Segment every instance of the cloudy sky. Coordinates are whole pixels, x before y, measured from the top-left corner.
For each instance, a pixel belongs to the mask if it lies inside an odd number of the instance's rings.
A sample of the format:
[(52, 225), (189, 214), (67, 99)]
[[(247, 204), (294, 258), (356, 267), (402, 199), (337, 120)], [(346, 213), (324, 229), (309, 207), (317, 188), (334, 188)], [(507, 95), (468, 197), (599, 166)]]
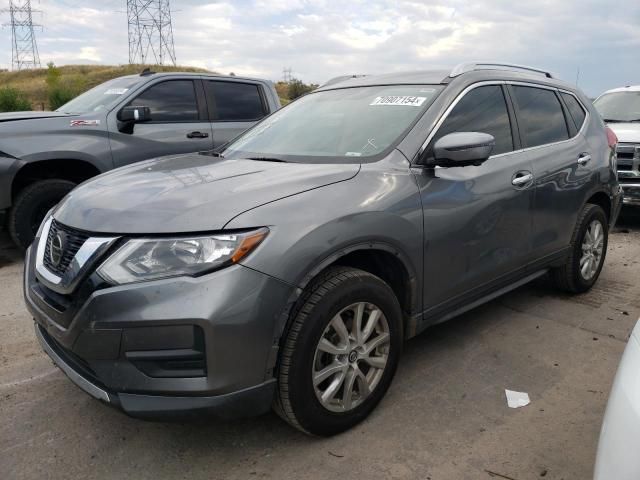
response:
[[(558, 73), (565, 80), (575, 82), (579, 68), (579, 85), (592, 97), (606, 89), (631, 83), (640, 84), (640, 0), (453, 0), (414, 1), (396, 0), (235, 0), (231, 1), (171, 0), (177, 60), (179, 64), (198, 66), (221, 72), (281, 79), (283, 67), (291, 67), (295, 76), (307, 82), (320, 83), (336, 75), (450, 67), (459, 62), (474, 60), (500, 60), (543, 67)], [(41, 10), (34, 18), (44, 27), (36, 33), (42, 63), (122, 64), (128, 61), (126, 0), (31, 0), (34, 8)], [(0, 30), (0, 68), (9, 68), (11, 61), (10, 28)], [(9, 0), (0, 0), (0, 8), (8, 6)]]

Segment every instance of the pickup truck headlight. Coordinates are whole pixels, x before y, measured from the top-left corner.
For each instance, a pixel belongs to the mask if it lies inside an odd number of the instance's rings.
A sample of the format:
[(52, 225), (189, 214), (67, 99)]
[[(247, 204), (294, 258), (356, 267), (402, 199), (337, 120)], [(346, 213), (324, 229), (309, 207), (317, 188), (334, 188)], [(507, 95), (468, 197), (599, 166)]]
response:
[(267, 227), (249, 232), (222, 234), (195, 237), (130, 239), (106, 260), (98, 269), (97, 273), (107, 281), (114, 284), (124, 284), (177, 276), (194, 276), (236, 263), (259, 245), (268, 233)]

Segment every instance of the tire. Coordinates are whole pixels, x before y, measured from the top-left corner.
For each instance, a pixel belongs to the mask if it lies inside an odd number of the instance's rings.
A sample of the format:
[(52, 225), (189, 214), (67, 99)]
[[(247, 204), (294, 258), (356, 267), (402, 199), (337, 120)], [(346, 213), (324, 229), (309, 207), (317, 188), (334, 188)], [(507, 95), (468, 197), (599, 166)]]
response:
[[(314, 280), (304, 292), (291, 315), (290, 326), (284, 337), (278, 369), (278, 387), (273, 409), (286, 421), (299, 430), (312, 435), (329, 436), (345, 431), (366, 418), (384, 396), (393, 379), (401, 352), (403, 339), (401, 309), (397, 298), (389, 286), (379, 278), (361, 270), (343, 267), (331, 267)], [(335, 342), (344, 339), (333, 326), (336, 321), (345, 325), (351, 340), (358, 311), (362, 320), (362, 333), (357, 337), (365, 339), (359, 344), (347, 342), (343, 348), (349, 353), (335, 355), (320, 350), (326, 348), (327, 337), (332, 334)], [(316, 385), (312, 376), (322, 372), (332, 358), (331, 365), (344, 365), (339, 372)], [(340, 384), (333, 399), (323, 404), (320, 395), (323, 388), (327, 394), (334, 380)], [(349, 396), (345, 395), (346, 384), (353, 385)], [(366, 351), (376, 342), (380, 344), (367, 355)], [(377, 328), (366, 330), (369, 324), (375, 324)]]
[[(599, 205), (587, 204), (580, 213), (572, 238), (569, 255), (564, 265), (552, 271), (554, 282), (559, 289), (572, 293), (582, 293), (587, 291), (594, 285), (598, 278), (605, 260), (608, 242), (608, 220), (604, 211)], [(589, 236), (595, 222), (599, 223), (602, 230), (601, 251), (600, 255), (595, 255), (595, 250), (591, 249), (594, 256), (593, 268), (587, 270), (587, 274), (583, 273), (581, 263), (589, 249), (583, 252), (583, 245), (589, 245)]]
[(9, 233), (16, 245), (23, 249), (27, 248), (32, 242), (41, 222), (48, 211), (76, 186), (74, 182), (58, 179), (52, 179), (34, 182), (19, 192), (9, 212), (8, 221), (8, 227)]

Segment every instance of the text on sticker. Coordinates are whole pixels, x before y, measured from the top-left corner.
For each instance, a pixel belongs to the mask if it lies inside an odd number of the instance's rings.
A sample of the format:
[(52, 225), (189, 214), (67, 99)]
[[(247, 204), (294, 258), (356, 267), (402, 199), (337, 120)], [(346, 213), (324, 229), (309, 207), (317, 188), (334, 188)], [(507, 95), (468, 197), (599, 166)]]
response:
[(386, 105), (409, 106), (414, 106), (418, 107), (422, 105), (426, 99), (426, 97), (410, 96), (381, 96), (375, 98), (373, 102), (369, 105)]
[(127, 92), (128, 90), (128, 88), (113, 88), (106, 90), (104, 93), (104, 95), (121, 95)]

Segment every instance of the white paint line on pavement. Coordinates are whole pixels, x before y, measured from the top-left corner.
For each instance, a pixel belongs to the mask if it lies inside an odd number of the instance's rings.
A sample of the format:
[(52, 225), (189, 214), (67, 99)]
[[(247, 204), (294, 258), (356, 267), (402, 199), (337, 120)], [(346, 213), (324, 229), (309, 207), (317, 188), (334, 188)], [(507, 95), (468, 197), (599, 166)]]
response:
[(28, 378), (0, 384), (0, 389), (6, 388), (10, 388), (28, 383), (45, 378), (60, 370), (55, 368), (42, 373)]

